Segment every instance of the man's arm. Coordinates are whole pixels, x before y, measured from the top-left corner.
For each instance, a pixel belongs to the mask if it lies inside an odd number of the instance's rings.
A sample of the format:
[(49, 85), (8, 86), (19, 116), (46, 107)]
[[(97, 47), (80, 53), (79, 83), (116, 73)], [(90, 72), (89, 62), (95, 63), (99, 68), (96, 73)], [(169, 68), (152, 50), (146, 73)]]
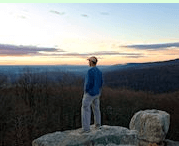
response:
[(87, 94), (92, 87), (93, 85), (93, 77), (90, 71), (88, 71), (87, 75), (85, 89), (85, 91)]

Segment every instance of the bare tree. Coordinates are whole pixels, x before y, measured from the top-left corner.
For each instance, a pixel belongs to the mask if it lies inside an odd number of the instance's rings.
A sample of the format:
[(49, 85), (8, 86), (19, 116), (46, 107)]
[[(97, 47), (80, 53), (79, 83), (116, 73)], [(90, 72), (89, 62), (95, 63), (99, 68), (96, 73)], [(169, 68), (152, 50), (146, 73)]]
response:
[(20, 88), (24, 89), (22, 91), (22, 97), (27, 105), (28, 105), (29, 103), (30, 107), (34, 106), (34, 92), (33, 94), (35, 87), (35, 83), (34, 85), (32, 78), (33, 80), (33, 75), (32, 71), (28, 68), (24, 68), (24, 70), (23, 74), (19, 79), (17, 83), (20, 87)]

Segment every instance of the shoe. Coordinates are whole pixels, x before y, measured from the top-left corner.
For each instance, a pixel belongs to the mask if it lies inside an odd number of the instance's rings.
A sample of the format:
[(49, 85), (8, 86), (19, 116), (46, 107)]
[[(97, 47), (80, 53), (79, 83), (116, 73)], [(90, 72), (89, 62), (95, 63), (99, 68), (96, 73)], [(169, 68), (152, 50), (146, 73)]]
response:
[(91, 131), (89, 130), (85, 131), (87, 130), (82, 130), (78, 133), (80, 134), (89, 133)]
[(98, 123), (96, 126), (95, 124), (95, 129), (98, 130), (102, 129), (101, 128), (101, 127)]

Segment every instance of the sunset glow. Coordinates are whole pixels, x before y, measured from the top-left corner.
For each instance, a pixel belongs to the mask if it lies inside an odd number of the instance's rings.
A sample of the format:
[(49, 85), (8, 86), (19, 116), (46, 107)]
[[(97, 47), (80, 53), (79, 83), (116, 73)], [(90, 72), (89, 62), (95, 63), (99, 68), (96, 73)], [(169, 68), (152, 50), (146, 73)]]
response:
[(86, 59), (91, 56), (96, 56), (99, 60), (98, 65), (104, 65), (123, 64), (135, 62), (151, 62), (169, 60), (178, 58), (179, 52), (179, 20), (177, 17), (179, 13), (179, 4), (124, 4), (120, 3), (114, 4), (105, 4), (101, 3), (95, 4), (90, 4), (54, 3), (33, 3), (23, 3), (0, 3), (0, 17), (1, 21), (0, 28), (0, 65), (59, 65), (63, 64), (80, 65), (88, 65), (88, 61)]

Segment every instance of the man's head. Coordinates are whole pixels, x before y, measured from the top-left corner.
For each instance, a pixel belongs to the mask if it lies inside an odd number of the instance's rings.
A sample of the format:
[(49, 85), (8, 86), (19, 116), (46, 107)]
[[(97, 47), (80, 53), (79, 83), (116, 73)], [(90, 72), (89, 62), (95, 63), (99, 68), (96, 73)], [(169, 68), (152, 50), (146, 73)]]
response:
[(98, 60), (96, 60), (98, 59), (94, 56), (91, 57), (86, 60), (89, 60), (89, 66), (96, 66)]

